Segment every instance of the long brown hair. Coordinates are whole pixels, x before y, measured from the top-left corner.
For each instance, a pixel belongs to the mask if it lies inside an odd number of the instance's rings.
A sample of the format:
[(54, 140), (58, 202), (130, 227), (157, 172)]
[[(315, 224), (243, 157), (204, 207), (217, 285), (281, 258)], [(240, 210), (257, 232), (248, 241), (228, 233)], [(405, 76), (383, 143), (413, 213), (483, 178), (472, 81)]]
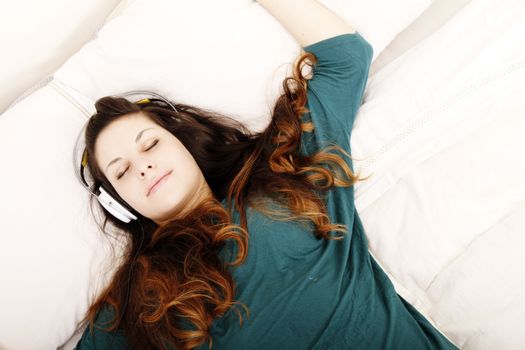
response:
[[(293, 75), (283, 80), (283, 90), (274, 107), (270, 124), (261, 132), (253, 133), (238, 121), (216, 112), (184, 104), (172, 102), (177, 112), (160, 101), (137, 104), (122, 98), (107, 96), (96, 101), (96, 113), (92, 116), (86, 129), (86, 148), (88, 156), (88, 167), (95, 181), (94, 187), (102, 186), (116, 199), (125, 204), (98, 167), (93, 153), (97, 137), (108, 124), (125, 115), (140, 112), (175, 135), (194, 157), (213, 193), (213, 198), (207, 199), (182, 218), (178, 218), (160, 226), (127, 206), (139, 219), (127, 224), (118, 221), (101, 207), (105, 214), (102, 232), (109, 221), (128, 236), (130, 240), (123, 262), (117, 269), (110, 283), (94, 301), (81, 323), (89, 322), (92, 331), (98, 312), (108, 305), (113, 308), (115, 317), (105, 331), (123, 330), (131, 349), (166, 349), (166, 342), (181, 350), (192, 349), (208, 341), (212, 347), (210, 328), (214, 319), (223, 315), (231, 308), (237, 313), (242, 324), (241, 306), (249, 314), (247, 307), (235, 301), (235, 284), (226, 266), (234, 267), (243, 263), (248, 253), (248, 238), (246, 208), (250, 206), (278, 220), (306, 221), (313, 224), (313, 234), (319, 239), (341, 239), (346, 231), (346, 226), (330, 223), (323, 195), (334, 186), (348, 187), (362, 179), (355, 175), (342, 156), (331, 151), (338, 151), (350, 158), (349, 154), (335, 144), (311, 155), (300, 154), (301, 132), (313, 132), (315, 125), (300, 119), (306, 113), (307, 81), (301, 73), (305, 63), (311, 67), (318, 61), (313, 54), (304, 51), (293, 64)], [(217, 252), (230, 239), (238, 247), (235, 261), (221, 262)], [(268, 210), (264, 198), (271, 199), (285, 210)], [(230, 216), (234, 207), (240, 213), (240, 226), (232, 223)], [(228, 211), (220, 204), (224, 198), (228, 204)], [(127, 278), (132, 270), (132, 279)], [(340, 233), (333, 236), (330, 231)]]

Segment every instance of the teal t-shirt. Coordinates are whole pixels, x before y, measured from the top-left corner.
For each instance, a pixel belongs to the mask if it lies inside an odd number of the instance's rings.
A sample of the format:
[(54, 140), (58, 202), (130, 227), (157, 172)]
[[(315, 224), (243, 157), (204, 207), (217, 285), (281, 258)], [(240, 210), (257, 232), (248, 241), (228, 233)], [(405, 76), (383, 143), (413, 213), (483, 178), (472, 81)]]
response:
[[(292, 350), (313, 349), (318, 350), (457, 349), (413, 307), (397, 294), (391, 282), (369, 253), (364, 229), (354, 205), (354, 188), (335, 187), (327, 193), (327, 207), (332, 223), (345, 224), (349, 230), (343, 240), (335, 241), (315, 238), (307, 226), (292, 222), (276, 221), (251, 208), (247, 209), (249, 240), (248, 255), (244, 264), (230, 268), (236, 287), (236, 298), (250, 309), (250, 318), (243, 317), (244, 321), (241, 327), (236, 313), (232, 310), (214, 322), (211, 330), (214, 349), (243, 350)], [(302, 133), (301, 152), (311, 154), (335, 142), (349, 153), (352, 126), (364, 93), (373, 52), (372, 46), (357, 32), (339, 35), (307, 46), (303, 49), (316, 55), (318, 61), (313, 70), (313, 78), (308, 81), (308, 112), (303, 117), (304, 121), (310, 120), (316, 125), (313, 133)], [(76, 349), (95, 349), (93, 340), (86, 331)], [(111, 335), (97, 332), (97, 349), (106, 349)], [(227, 244), (220, 253), (222, 259), (229, 260), (235, 252), (235, 244)], [(125, 349), (127, 345), (123, 334), (118, 334), (111, 349)], [(240, 224), (238, 212), (233, 212), (234, 223)], [(108, 309), (105, 314), (101, 313), (100, 320), (108, 319)], [(198, 350), (208, 349), (207, 343)], [(345, 157), (351, 166), (351, 160)]]

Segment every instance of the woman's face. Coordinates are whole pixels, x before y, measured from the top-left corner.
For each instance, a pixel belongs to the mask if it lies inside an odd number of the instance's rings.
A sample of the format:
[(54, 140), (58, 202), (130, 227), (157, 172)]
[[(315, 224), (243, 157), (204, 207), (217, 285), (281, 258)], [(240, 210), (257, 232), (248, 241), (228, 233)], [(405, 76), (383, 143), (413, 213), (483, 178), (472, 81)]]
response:
[[(99, 135), (95, 144), (95, 156), (99, 167), (120, 196), (134, 209), (142, 215), (149, 218), (158, 224), (180, 215), (192, 209), (201, 199), (212, 194), (199, 167), (192, 156), (181, 142), (175, 136), (140, 112), (126, 115), (112, 122)], [(163, 179), (156, 186), (152, 187), (159, 179)]]

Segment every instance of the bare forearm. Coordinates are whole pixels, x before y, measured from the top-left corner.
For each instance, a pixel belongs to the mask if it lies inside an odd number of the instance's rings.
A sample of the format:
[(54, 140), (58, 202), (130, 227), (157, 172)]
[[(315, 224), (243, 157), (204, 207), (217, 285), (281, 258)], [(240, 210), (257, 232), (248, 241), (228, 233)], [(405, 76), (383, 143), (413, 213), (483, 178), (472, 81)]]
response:
[(296, 39), (302, 47), (342, 34), (355, 32), (354, 28), (345, 22), (338, 16), (316, 0), (255, 0), (262, 6), (280, 22)]

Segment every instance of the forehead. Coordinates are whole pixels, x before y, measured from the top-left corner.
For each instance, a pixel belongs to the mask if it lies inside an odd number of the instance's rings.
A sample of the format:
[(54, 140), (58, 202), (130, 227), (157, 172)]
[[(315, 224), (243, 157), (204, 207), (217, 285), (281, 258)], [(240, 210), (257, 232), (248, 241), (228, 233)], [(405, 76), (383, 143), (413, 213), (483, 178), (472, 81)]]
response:
[(121, 117), (112, 122), (107, 126), (103, 129), (99, 136), (99, 138), (111, 136), (111, 137), (121, 135), (129, 137), (131, 135), (123, 135), (127, 133), (131, 134), (135, 131), (143, 130), (139, 128), (150, 127), (154, 127), (156, 128), (160, 126), (157, 124), (146, 115), (142, 113), (138, 112), (139, 113), (128, 114)]

